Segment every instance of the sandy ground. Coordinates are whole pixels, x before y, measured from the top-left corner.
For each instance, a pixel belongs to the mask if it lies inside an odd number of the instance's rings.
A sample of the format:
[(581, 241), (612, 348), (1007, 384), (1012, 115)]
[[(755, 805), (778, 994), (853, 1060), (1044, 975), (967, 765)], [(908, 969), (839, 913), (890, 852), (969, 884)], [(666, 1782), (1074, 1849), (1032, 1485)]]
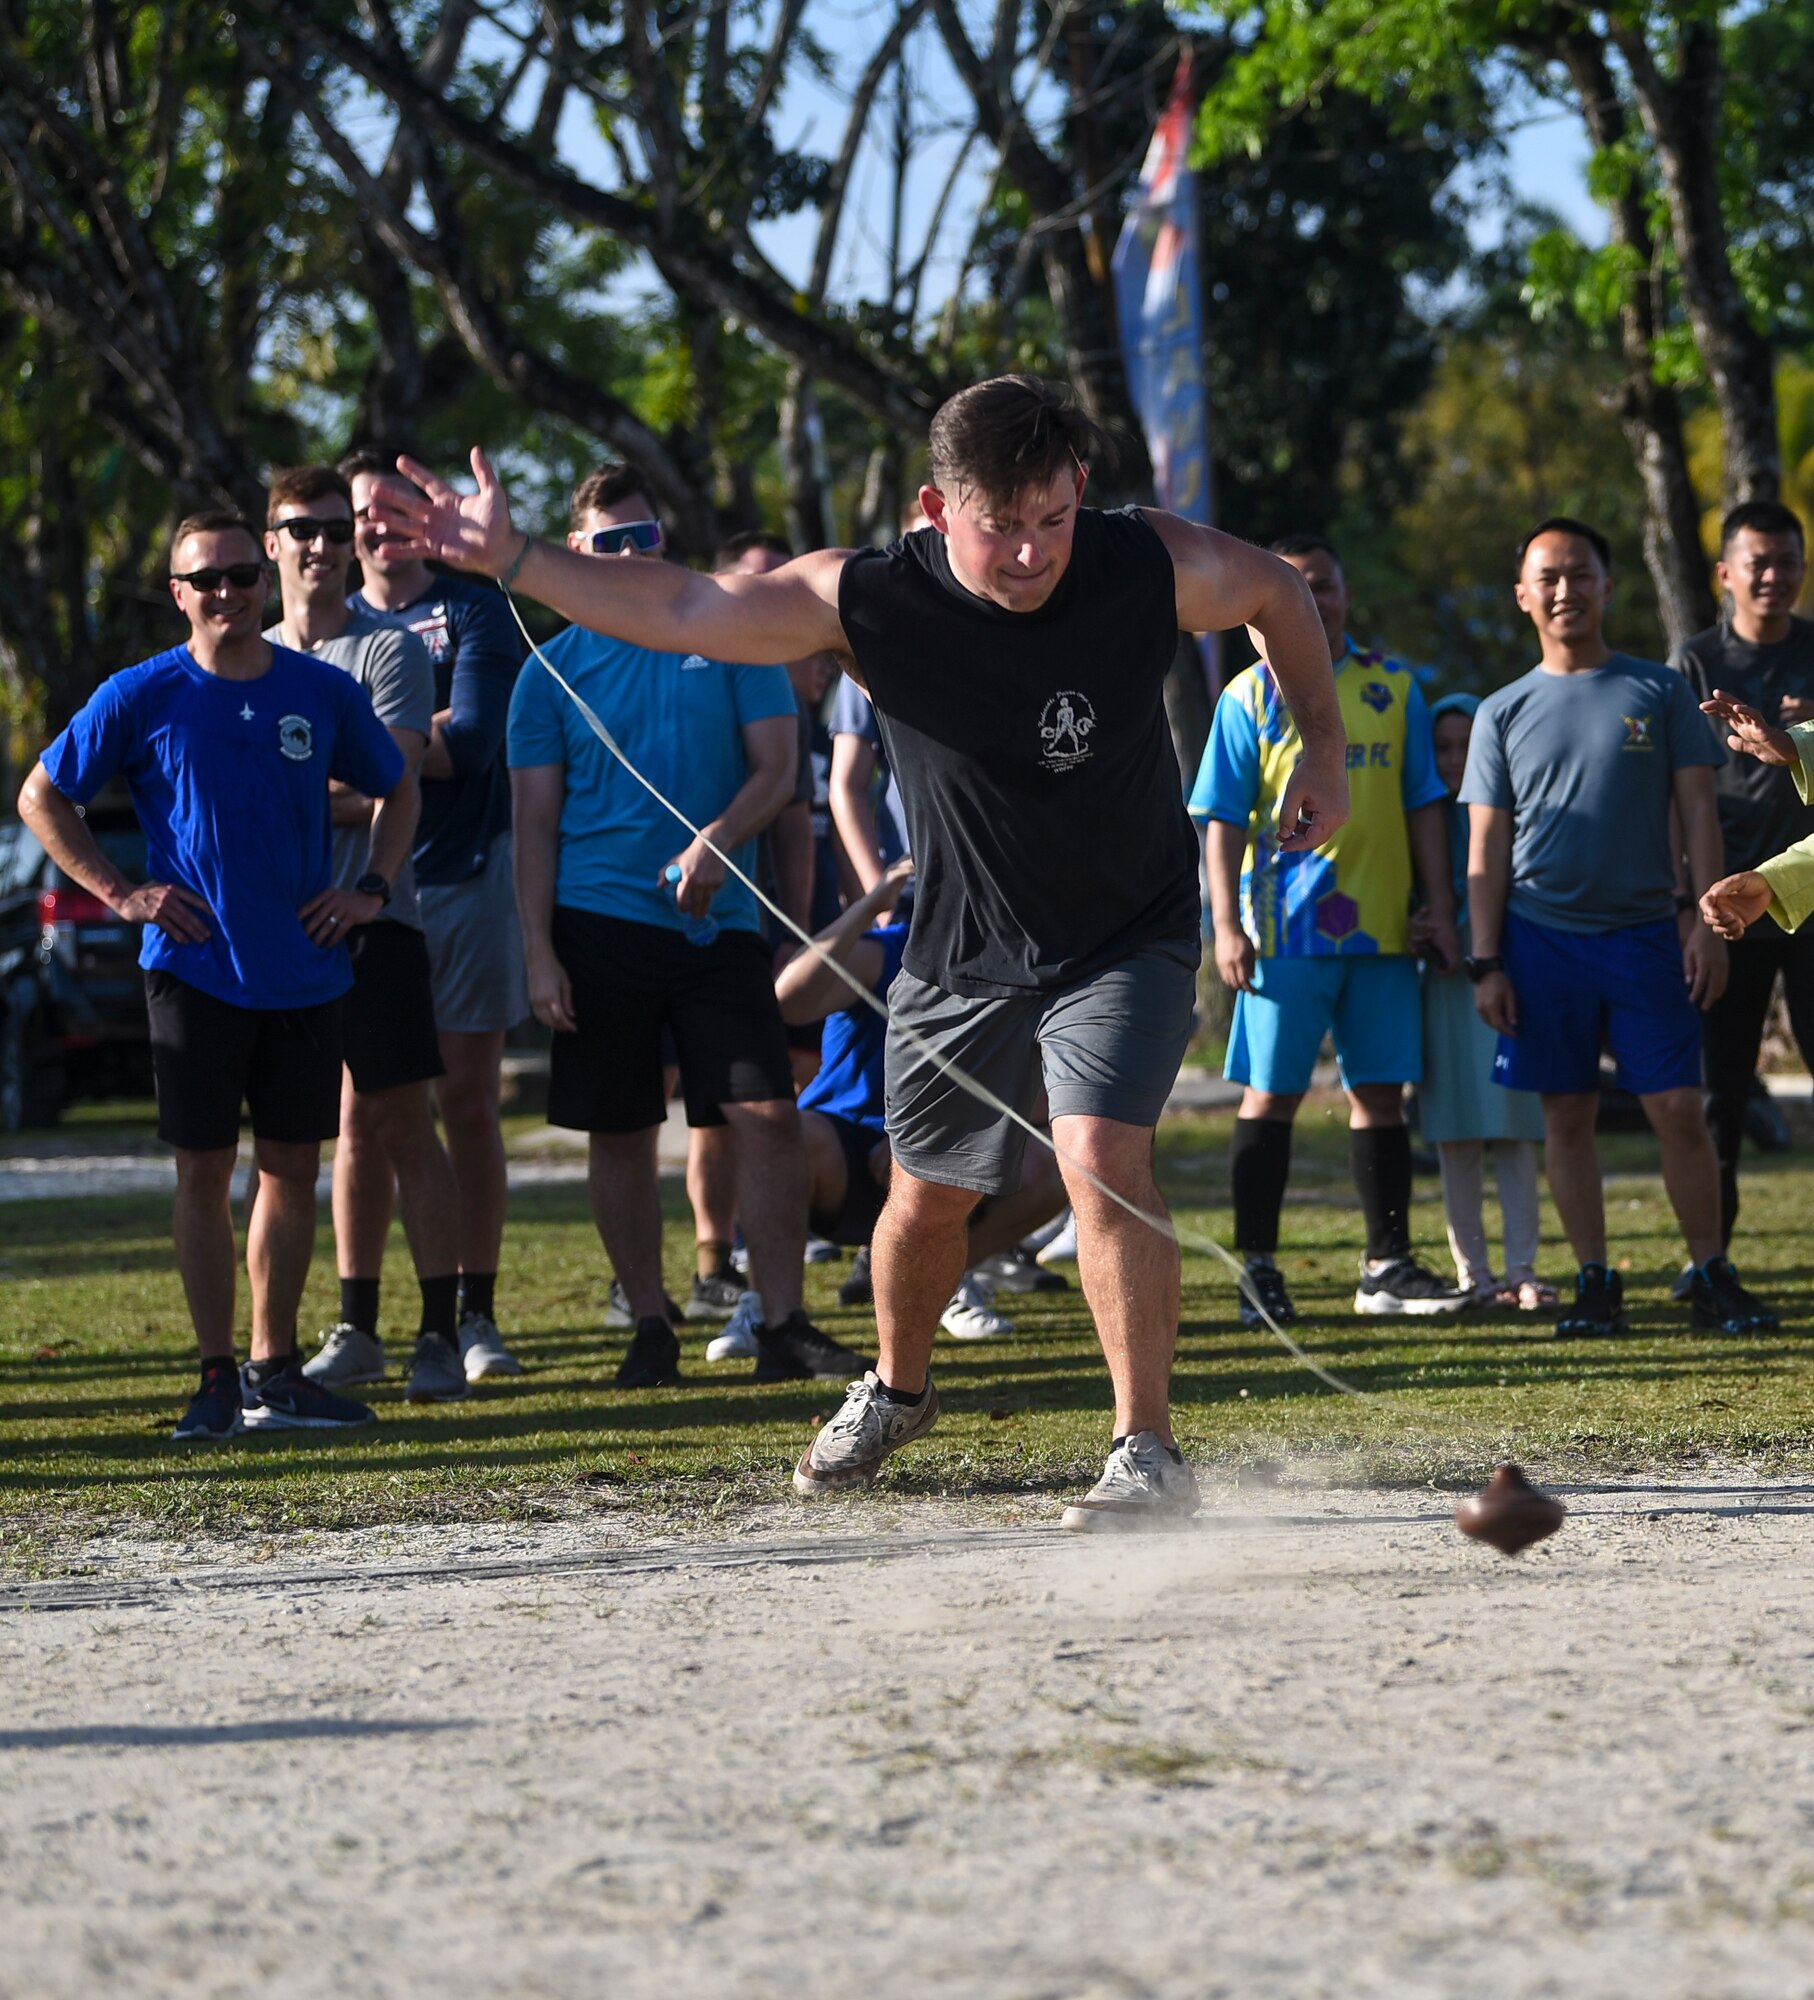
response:
[(1753, 1484), (1738, 1475), (1575, 1493), (1563, 1535), (1512, 1563), (1457, 1538), (1437, 1494), (1221, 1487), (1194, 1532), (1153, 1541), (1070, 1540), (1044, 1524), (869, 1501), (820, 1513), (777, 1507), (684, 1547), (622, 1522), (376, 1533), (249, 1550), (91, 1544), (82, 1573), (0, 1589), (0, 1990), (10, 1995), (190, 1994), (972, 1996), (1814, 1996), (1814, 1486)]

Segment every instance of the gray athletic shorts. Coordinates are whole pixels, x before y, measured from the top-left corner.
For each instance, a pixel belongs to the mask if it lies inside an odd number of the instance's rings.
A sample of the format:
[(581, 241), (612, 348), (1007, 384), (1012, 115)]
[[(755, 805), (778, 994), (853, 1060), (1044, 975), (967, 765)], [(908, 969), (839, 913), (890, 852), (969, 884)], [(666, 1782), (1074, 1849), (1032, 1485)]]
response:
[(524, 956), (514, 891), (511, 835), (505, 832), (493, 841), (485, 869), (464, 883), (437, 886), (419, 884), (420, 911), (430, 957), (435, 1021), (441, 1032), (483, 1033), (507, 1030), (529, 1014)]
[(1026, 1133), (971, 1095), (906, 1040), (903, 1026), (1024, 1115), (1031, 1115), (1043, 1080), (1051, 1117), (1090, 1115), (1139, 1126), (1156, 1125), (1178, 1072), (1191, 1031), (1200, 943), (1187, 937), (1148, 948), (1071, 987), (1011, 999), (959, 997), (901, 970), (888, 992), (890, 1018), (885, 1057), (886, 1119), (894, 1160), (917, 1179), (994, 1194), (1010, 1192), (1018, 1183)]

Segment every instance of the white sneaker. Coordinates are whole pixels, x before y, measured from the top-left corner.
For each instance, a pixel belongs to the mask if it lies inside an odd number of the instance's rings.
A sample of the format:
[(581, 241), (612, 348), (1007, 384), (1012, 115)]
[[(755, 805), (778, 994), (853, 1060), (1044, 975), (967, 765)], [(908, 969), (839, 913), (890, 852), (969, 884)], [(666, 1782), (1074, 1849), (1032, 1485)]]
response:
[(386, 1371), (386, 1357), (381, 1339), (343, 1321), (327, 1329), (321, 1337), (321, 1348), (302, 1368), (303, 1376), (321, 1386), (330, 1388), (383, 1381)]
[(1019, 1241), (1020, 1247), (1030, 1254), (1035, 1254), (1058, 1235), (1071, 1219), (1071, 1210), (1066, 1207)]
[(708, 1362), (756, 1358), (759, 1352), (758, 1331), (764, 1322), (763, 1304), (759, 1293), (745, 1289), (740, 1295), (736, 1307), (721, 1333), (709, 1342), (704, 1356)]
[(804, 1264), (813, 1265), (837, 1261), (841, 1254), (839, 1246), (810, 1232), (805, 1242)]
[(1058, 1220), (1058, 1225), (1051, 1235), (1036, 1251), (1037, 1262), (1047, 1268), (1062, 1263), (1075, 1263), (1077, 1259), (1077, 1242), (1074, 1212), (1067, 1208)]
[(520, 1361), (505, 1347), (496, 1324), (488, 1317), (477, 1314), (467, 1314), (462, 1318), (458, 1331), (458, 1343), (465, 1376), (469, 1383), (475, 1383), (490, 1375), (518, 1375), (523, 1372)]
[(936, 1393), (929, 1383), (923, 1401), (916, 1405), (897, 1402), (883, 1394), (877, 1373), (869, 1369), (860, 1380), (850, 1383), (841, 1409), (817, 1433), (792, 1475), (795, 1490), (805, 1497), (818, 1497), (872, 1483), (887, 1455), (931, 1431), (939, 1412)]
[(987, 1292), (972, 1274), (967, 1273), (940, 1318), (940, 1326), (956, 1340), (977, 1341), (998, 1337), (1013, 1332), (1014, 1322), (994, 1309)]
[(1063, 1511), (1062, 1527), (1073, 1532), (1144, 1532), (1180, 1527), (1197, 1511), (1200, 1501), (1196, 1480), (1189, 1464), (1174, 1458), (1152, 1430), (1128, 1435), (1109, 1455), (1103, 1475), (1089, 1494)]

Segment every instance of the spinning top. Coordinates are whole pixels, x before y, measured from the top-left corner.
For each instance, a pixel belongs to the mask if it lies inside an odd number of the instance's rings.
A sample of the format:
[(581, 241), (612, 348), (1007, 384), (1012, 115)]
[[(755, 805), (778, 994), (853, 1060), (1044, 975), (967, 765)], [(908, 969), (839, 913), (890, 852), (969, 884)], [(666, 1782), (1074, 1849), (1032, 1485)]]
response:
[(1460, 1501), (1453, 1512), (1456, 1526), (1465, 1536), (1486, 1542), (1509, 1557), (1560, 1529), (1567, 1511), (1563, 1504), (1532, 1484), (1516, 1464), (1500, 1464), (1482, 1490)]

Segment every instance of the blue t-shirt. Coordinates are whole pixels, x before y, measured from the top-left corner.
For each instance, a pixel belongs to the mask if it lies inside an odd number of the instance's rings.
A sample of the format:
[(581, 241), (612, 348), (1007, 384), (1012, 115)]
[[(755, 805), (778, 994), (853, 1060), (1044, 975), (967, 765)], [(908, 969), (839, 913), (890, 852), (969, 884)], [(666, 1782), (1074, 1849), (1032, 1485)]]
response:
[(125, 778), (147, 840), (148, 878), (192, 890), (207, 905), (210, 936), (204, 943), (178, 943), (153, 924), (145, 925), (139, 962), (240, 1008), (278, 1010), (323, 1004), (349, 990), (352, 970), (343, 944), (323, 949), (309, 940), (297, 912), (331, 882), (330, 778), (371, 796), (388, 795), (403, 775), (404, 761), (363, 687), (338, 666), (274, 645), (269, 667), (257, 680), (228, 679), (204, 671), (181, 646), (109, 678), (43, 754), (44, 768), (59, 792), (84, 805), (116, 774)]
[(1686, 678), (1662, 664), (1616, 653), (1597, 669), (1567, 675), (1536, 668), (1485, 699), (1475, 717), (1461, 796), (1462, 803), (1508, 809), (1514, 816), (1509, 908), (1528, 920), (1566, 931), (1596, 933), (1669, 918), (1674, 912), (1675, 872), (1669, 829), (1673, 774), (1684, 767), (1722, 765), (1727, 754), (1714, 739)]
[(434, 671), (436, 712), (449, 711), (442, 738), (456, 774), (448, 779), (422, 778), (422, 810), (413, 855), (417, 883), (425, 887), (448, 886), (471, 880), (484, 870), (493, 841), (510, 826), (510, 795), (503, 751), (509, 703), (526, 648), (503, 595), (494, 585), (466, 576), (435, 574), (423, 596), (397, 610), (381, 609), (360, 592), (350, 602), (382, 622), (415, 632), (427, 648)]
[[(886, 1019), (852, 997), (850, 1004), (829, 1015), (824, 1025), (820, 1069), (798, 1097), (799, 1108), (846, 1119), (883, 1136), (885, 1131), (884, 1057), (886, 1034)], [(884, 964), (872, 990), (884, 1000), (899, 970), (910, 926), (899, 922), (871, 930), (863, 938), (881, 945)]]
[[(741, 730), (752, 722), (795, 715), (794, 696), (784, 668), (720, 663), (700, 656), (650, 651), (574, 625), (542, 648), (550, 662), (595, 712), (639, 771), (698, 826), (721, 812), (749, 777)], [(689, 844), (692, 836), (608, 751), (559, 683), (532, 656), (518, 680), (509, 713), (508, 756), (510, 767), (565, 766), (565, 796), (560, 819), (555, 901), (561, 906), (681, 930), (687, 922), (660, 878), (666, 865)], [(758, 930), (757, 904), (747, 886), (728, 875), (710, 910), (721, 929)], [(753, 837), (730, 852), (737, 866), (753, 876), (757, 842)]]

